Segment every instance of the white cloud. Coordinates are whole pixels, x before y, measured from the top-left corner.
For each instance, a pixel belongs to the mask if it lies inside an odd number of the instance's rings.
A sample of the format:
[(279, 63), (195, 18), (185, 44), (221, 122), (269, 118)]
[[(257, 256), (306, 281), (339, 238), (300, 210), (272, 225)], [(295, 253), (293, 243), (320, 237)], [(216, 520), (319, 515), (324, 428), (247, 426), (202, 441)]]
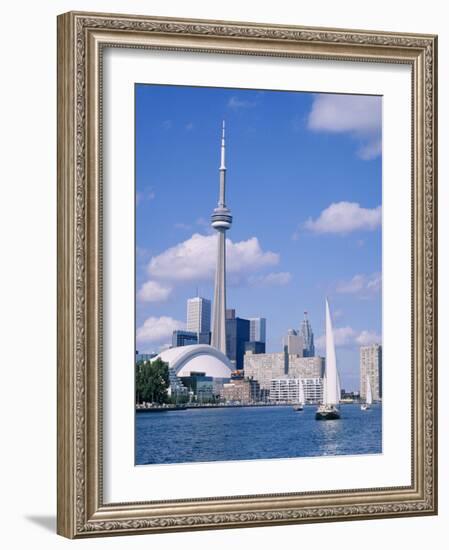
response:
[(343, 202), (333, 203), (328, 207), (324, 209), (316, 220), (309, 218), (304, 225), (305, 228), (316, 233), (337, 233), (344, 234), (358, 230), (372, 230), (378, 227), (381, 223), (382, 212), (380, 206), (371, 209), (362, 207), (357, 203), (342, 201)]
[(194, 126), (193, 122), (190, 122), (186, 124), (185, 128), (188, 132), (189, 131), (193, 130)]
[(357, 274), (348, 281), (342, 282), (338, 284), (336, 290), (338, 293), (349, 294), (356, 294), (365, 297), (375, 294), (380, 291), (382, 282), (382, 277), (380, 273), (375, 273), (370, 275)]
[[(153, 277), (171, 281), (183, 281), (212, 279), (215, 272), (216, 262), (217, 235), (202, 235), (196, 233), (187, 240), (169, 248), (157, 256), (152, 257), (148, 265), (148, 273)], [(238, 276), (256, 271), (262, 268), (279, 264), (279, 254), (268, 251), (263, 251), (256, 236), (247, 240), (235, 243), (228, 239), (226, 243), (227, 249), (227, 271), (230, 276)]]
[(315, 97), (308, 120), (308, 125), (310, 129), (314, 130), (334, 132), (354, 132), (371, 133), (380, 130), (381, 126), (382, 105), (380, 96), (364, 96), (337, 94), (320, 94)]
[(250, 285), (263, 287), (270, 286), (284, 286), (290, 283), (292, 277), (291, 273), (287, 272), (274, 272), (266, 274), (255, 276), (251, 276), (247, 279)]
[(382, 141), (379, 139), (374, 139), (360, 146), (358, 150), (358, 156), (363, 160), (370, 160), (375, 158), (381, 155), (382, 151)]
[(165, 301), (170, 295), (172, 291), (171, 287), (164, 285), (156, 281), (150, 280), (143, 284), (138, 293), (138, 299), (143, 302), (158, 302)]
[(308, 128), (314, 131), (321, 131), (335, 133), (349, 133), (359, 140), (361, 144), (357, 154), (364, 160), (370, 160), (380, 155), (382, 151), (381, 136), (382, 114), (382, 99), (377, 96), (367, 96), (324, 94), (320, 94), (315, 97), (308, 119)]
[[(349, 326), (345, 326), (347, 327), (334, 328), (333, 332), (335, 345), (337, 347), (341, 347), (346, 346), (353, 343), (356, 336), (356, 332)], [(323, 334), (316, 339), (315, 344), (319, 349), (324, 350), (326, 345), (325, 335)]]
[[(374, 331), (365, 330), (359, 331), (354, 330), (351, 326), (344, 326), (346, 327), (333, 328), (335, 347), (357, 347), (377, 343), (381, 343), (381, 336)], [(316, 339), (316, 347), (323, 351), (325, 350), (325, 335), (322, 335)]]
[(357, 336), (356, 341), (360, 346), (364, 346), (376, 343), (380, 343), (381, 341), (381, 336), (375, 332), (373, 331), (368, 331), (364, 330)]
[(145, 320), (142, 326), (139, 327), (136, 332), (136, 338), (139, 343), (165, 343), (171, 339), (174, 330), (180, 330), (185, 328), (185, 324), (182, 322), (167, 316), (160, 317), (150, 317)]
[(229, 100), (227, 104), (228, 107), (232, 109), (249, 108), (255, 107), (256, 106), (256, 102), (245, 100), (240, 99), (236, 96), (232, 96)]
[(348, 326), (334, 329), (334, 341), (336, 346), (341, 347), (347, 346), (352, 344), (357, 337), (356, 332), (352, 327)]

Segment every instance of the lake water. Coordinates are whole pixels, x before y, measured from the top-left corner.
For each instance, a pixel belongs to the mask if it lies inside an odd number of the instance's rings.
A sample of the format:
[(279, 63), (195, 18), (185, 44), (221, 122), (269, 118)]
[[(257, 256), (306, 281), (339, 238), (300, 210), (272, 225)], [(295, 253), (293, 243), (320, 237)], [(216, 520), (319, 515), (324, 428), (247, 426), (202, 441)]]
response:
[(316, 406), (306, 406), (302, 412), (295, 412), (291, 406), (194, 409), (156, 413), (136, 412), (136, 464), (154, 464), (304, 457), (331, 455), (373, 454), (382, 452), (382, 405), (375, 405), (367, 412), (360, 411), (360, 405), (346, 404), (340, 406), (341, 416), (340, 420), (315, 421)]

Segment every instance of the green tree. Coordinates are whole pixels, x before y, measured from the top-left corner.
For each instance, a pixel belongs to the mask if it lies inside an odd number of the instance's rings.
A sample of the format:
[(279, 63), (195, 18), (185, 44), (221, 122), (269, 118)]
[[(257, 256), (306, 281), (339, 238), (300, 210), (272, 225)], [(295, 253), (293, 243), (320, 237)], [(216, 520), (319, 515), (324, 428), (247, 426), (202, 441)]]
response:
[(149, 402), (159, 404), (168, 402), (169, 373), (168, 364), (157, 358), (154, 362), (143, 361), (136, 363), (136, 382), (135, 386), (136, 392), (136, 403)]

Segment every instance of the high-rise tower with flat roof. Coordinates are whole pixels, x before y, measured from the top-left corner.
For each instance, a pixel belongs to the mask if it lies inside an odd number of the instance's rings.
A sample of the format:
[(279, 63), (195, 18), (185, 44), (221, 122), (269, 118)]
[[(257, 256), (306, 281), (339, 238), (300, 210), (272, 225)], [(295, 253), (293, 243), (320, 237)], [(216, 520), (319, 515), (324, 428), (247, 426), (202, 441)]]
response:
[(362, 400), (366, 400), (367, 386), (367, 379), (369, 377), (372, 394), (372, 399), (376, 401), (380, 400), (382, 396), (382, 346), (379, 344), (374, 344), (360, 347), (360, 396)]
[(187, 331), (198, 333), (209, 333), (211, 325), (211, 304), (210, 300), (197, 296), (198, 297), (191, 298), (187, 300)]
[(250, 342), (261, 342), (266, 343), (266, 318), (249, 318), (250, 324)]

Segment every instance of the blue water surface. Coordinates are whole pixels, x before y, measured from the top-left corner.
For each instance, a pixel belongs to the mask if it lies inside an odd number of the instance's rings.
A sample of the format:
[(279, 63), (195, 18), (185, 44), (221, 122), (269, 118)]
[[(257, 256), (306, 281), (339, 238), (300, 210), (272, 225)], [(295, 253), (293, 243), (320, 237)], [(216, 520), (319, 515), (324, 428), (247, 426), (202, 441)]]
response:
[(340, 420), (315, 421), (316, 406), (307, 406), (299, 413), (290, 406), (193, 409), (155, 413), (136, 412), (136, 465), (157, 464), (302, 457), (337, 455), (372, 454), (382, 452), (382, 438), (381, 434), (382, 414), (381, 404), (374, 405), (369, 411), (361, 411), (358, 404), (345, 404), (340, 407), (342, 414)]

